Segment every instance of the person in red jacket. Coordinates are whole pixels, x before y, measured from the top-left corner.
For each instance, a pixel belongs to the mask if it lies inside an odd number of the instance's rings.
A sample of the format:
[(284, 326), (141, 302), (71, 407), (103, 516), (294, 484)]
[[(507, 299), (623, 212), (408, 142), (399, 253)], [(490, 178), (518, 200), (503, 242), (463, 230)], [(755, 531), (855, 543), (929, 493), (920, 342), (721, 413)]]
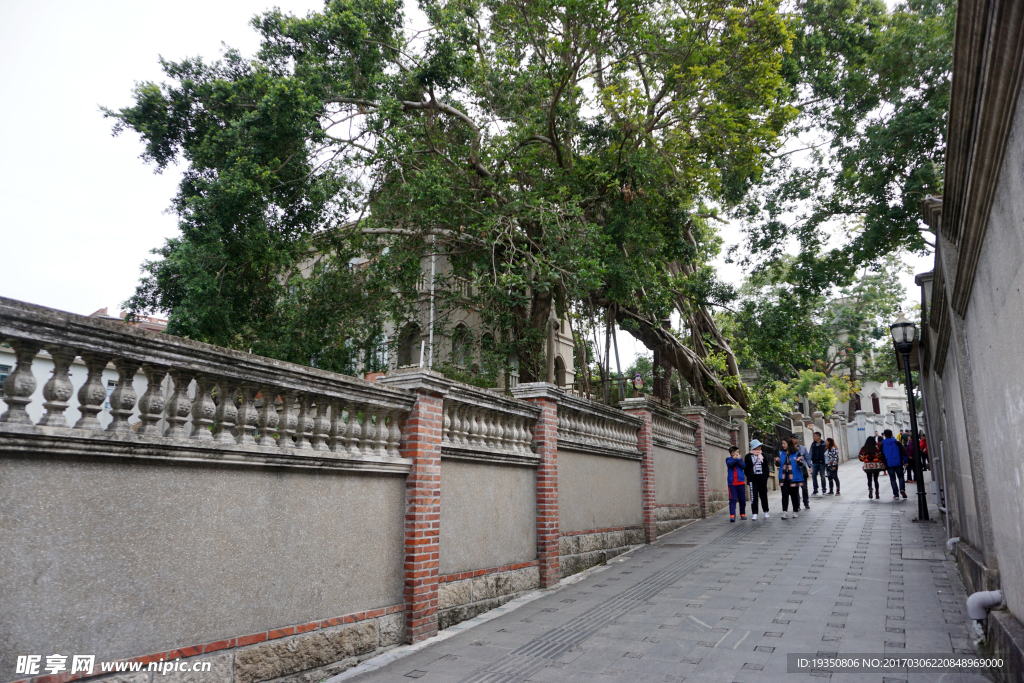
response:
[(729, 455), (726, 459), (728, 474), (727, 478), (728, 482), (730, 501), (730, 522), (735, 522), (736, 506), (739, 502), (741, 520), (746, 520), (746, 481), (744, 472), (745, 466), (744, 459), (738, 456), (738, 447), (732, 445), (729, 449)]

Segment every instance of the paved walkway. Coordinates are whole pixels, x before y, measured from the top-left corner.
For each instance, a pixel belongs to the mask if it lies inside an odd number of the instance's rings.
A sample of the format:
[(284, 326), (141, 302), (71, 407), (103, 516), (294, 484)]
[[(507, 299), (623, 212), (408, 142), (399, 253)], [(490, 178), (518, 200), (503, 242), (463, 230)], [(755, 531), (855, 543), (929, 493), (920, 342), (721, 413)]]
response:
[[(974, 682), (989, 680), (979, 674), (787, 673), (787, 653), (971, 653), (963, 588), (950, 555), (944, 555), (944, 534), (938, 523), (917, 524), (915, 498), (895, 504), (885, 489), (881, 501), (868, 500), (859, 462), (842, 465), (843, 497), (812, 497), (810, 511), (783, 521), (779, 493), (770, 493), (771, 519), (729, 523), (727, 510), (664, 536), (656, 543), (620, 557), (574, 583), (554, 589), (529, 602), (384, 665), (348, 679), (356, 683), (419, 680), (423, 683), (518, 683), (528, 681), (559, 683), (627, 681), (724, 683), (796, 680)], [(940, 560), (909, 559), (914, 555), (945, 556)]]

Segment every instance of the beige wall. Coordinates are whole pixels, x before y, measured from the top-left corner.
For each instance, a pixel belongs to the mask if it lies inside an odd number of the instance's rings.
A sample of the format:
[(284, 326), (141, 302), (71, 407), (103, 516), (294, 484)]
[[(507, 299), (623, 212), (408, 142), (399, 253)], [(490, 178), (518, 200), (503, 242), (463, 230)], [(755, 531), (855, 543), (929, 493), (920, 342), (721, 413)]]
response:
[(440, 574), (444, 575), (464, 571), (489, 568), (537, 559), (536, 531), (536, 470), (529, 467), (501, 465), (442, 459), (441, 478)]
[(706, 451), (708, 470), (709, 489), (712, 491), (728, 491), (728, 486), (727, 482), (728, 476), (727, 467), (725, 461), (729, 455), (728, 448), (712, 444), (707, 444)]
[(53, 459), (41, 454), (28, 458), (0, 458), (0, 549), (0, 671), (13, 672), (17, 654), (95, 654), (98, 661), (139, 655), (403, 603), (404, 476), (166, 463), (127, 460), (93, 461)]
[(558, 454), (558, 499), (560, 531), (564, 533), (597, 529), (638, 525), (642, 523), (641, 461), (608, 456), (604, 456), (559, 449)]
[(683, 505), (688, 504), (699, 505), (699, 490), (697, 476), (697, 457), (657, 445), (654, 448), (655, 496), (657, 505)]

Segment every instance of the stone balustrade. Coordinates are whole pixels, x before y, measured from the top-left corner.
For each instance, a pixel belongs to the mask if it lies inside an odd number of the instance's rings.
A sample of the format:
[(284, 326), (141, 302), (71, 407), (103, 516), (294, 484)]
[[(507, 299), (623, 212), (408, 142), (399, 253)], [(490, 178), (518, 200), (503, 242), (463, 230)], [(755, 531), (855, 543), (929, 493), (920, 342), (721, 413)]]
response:
[(443, 411), (442, 456), (467, 459), (506, 460), (524, 460), (535, 464), (537, 457), (533, 451), (533, 429), (541, 411), (536, 406), (465, 385), (454, 385), (444, 396)]
[(600, 452), (615, 455), (640, 458), (637, 433), (643, 423), (640, 418), (627, 414), (618, 409), (566, 394), (558, 401), (558, 447)]
[(731, 436), (732, 425), (727, 421), (713, 415), (709, 414), (705, 418), (705, 439), (707, 443), (719, 446), (723, 448), (728, 448), (732, 445)]
[(652, 406), (652, 425), (653, 439), (655, 444), (681, 451), (695, 453), (697, 449), (696, 440), (697, 425), (691, 420), (685, 418), (664, 408)]
[[(412, 408), (415, 400), (409, 392), (387, 388), (355, 378), (248, 354), (132, 327), (119, 322), (93, 319), (0, 297), (0, 340), (11, 345), (18, 363), (4, 383), (4, 400), (9, 408), (0, 416), (0, 432), (25, 439), (59, 428), (61, 437), (102, 437), (108, 441), (198, 446), (208, 458), (216, 449), (262, 455), (261, 461), (277, 463), (283, 458), (315, 458), (321, 460), (399, 462), (400, 418)], [(119, 376), (109, 400), (111, 421), (104, 430), (97, 419), (109, 397), (100, 377), (111, 362)], [(45, 415), (35, 425), (26, 410), (39, 382), (44, 380)], [(45, 380), (36, 377), (31, 365), (40, 349), (49, 350), (54, 366), (53, 374)], [(76, 389), (68, 374), (69, 365), (80, 356), (87, 367), (87, 377)], [(140, 398), (132, 384), (140, 367), (149, 384)], [(67, 413), (77, 397), (78, 420)], [(138, 403), (138, 422), (131, 421)]]

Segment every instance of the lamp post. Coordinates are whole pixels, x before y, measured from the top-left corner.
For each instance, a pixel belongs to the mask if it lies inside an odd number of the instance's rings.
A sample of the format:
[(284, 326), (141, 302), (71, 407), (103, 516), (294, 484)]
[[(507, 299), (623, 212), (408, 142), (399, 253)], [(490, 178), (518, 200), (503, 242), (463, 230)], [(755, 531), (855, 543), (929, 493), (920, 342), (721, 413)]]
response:
[(911, 426), (911, 437), (914, 443), (915, 453), (913, 465), (917, 487), (918, 501), (918, 521), (929, 521), (928, 507), (923, 475), (921, 458), (918, 452), (920, 443), (916, 415), (916, 410), (911, 373), (909, 365), (909, 357), (918, 331), (914, 324), (906, 319), (901, 311), (897, 320), (890, 326), (890, 330), (896, 352), (902, 354)]

